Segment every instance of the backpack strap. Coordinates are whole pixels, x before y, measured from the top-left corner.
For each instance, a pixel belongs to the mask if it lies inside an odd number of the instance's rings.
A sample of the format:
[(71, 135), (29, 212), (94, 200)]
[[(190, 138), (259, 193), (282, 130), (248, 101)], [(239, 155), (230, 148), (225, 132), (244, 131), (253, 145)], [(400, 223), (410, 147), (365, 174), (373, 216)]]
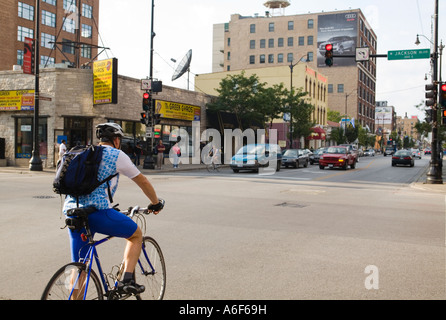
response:
[(105, 179), (100, 182), (99, 185), (102, 185), (103, 183), (107, 183), (108, 192), (110, 203), (113, 203), (113, 200), (111, 192), (110, 185), (109, 181), (113, 178), (119, 174), (117, 173), (112, 175), (111, 175)]

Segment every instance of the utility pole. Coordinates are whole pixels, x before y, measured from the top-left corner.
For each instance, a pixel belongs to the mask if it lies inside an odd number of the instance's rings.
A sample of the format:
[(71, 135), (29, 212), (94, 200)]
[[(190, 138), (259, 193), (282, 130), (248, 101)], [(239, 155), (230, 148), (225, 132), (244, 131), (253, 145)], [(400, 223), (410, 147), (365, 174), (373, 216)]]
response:
[[(432, 150), (430, 163), (429, 168), (427, 175), (427, 179), (426, 183), (431, 184), (441, 184), (443, 183), (439, 157), (438, 134), (438, 109), (439, 111), (438, 98), (433, 106), (432, 121), (432, 141), (431, 150)], [(439, 20), (439, 0), (435, 0), (435, 24), (434, 47), (434, 53), (432, 54), (432, 58), (433, 74), (432, 79), (434, 85), (438, 86), (438, 40), (439, 36), (438, 32)]]
[[(150, 103), (150, 107), (148, 112), (149, 116), (150, 126), (153, 130), (154, 126), (154, 112), (153, 85), (153, 58), (154, 46), (153, 46), (155, 34), (154, 31), (154, 0), (152, 0), (151, 11), (151, 29), (150, 56), (149, 77), (151, 85), (149, 92), (151, 98)], [(148, 154), (144, 160), (143, 169), (155, 169), (155, 162), (153, 158), (154, 138), (153, 131), (150, 139), (150, 144), (147, 149)]]
[(39, 144), (39, 104), (39, 76), (40, 54), (40, 45), (39, 41), (40, 37), (40, 0), (36, 0), (35, 13), (36, 11), (35, 24), (35, 36), (34, 45), (35, 49), (34, 54), (35, 68), (34, 72), (35, 76), (35, 87), (34, 108), (33, 131), (33, 146), (32, 157), (30, 161), (30, 171), (43, 171), (42, 161), (40, 157)]

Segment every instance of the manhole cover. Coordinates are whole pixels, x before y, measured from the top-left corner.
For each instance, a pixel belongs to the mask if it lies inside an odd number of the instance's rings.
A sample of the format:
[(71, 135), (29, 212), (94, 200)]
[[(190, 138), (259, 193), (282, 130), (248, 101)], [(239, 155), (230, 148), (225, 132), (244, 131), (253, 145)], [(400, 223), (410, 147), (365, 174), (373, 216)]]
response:
[(33, 196), (33, 198), (38, 199), (51, 199), (56, 197), (54, 196), (48, 196), (43, 195), (39, 196)]
[(283, 207), (299, 208), (303, 208), (308, 206), (306, 205), (296, 203), (284, 202), (283, 203), (277, 204), (274, 206)]

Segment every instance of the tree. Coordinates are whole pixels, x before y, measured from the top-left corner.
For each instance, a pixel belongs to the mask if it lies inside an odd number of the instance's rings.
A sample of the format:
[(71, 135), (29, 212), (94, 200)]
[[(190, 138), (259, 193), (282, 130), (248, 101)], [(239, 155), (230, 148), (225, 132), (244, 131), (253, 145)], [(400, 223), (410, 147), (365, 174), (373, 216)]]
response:
[(339, 111), (330, 110), (330, 108), (327, 113), (327, 120), (330, 121), (338, 123), (340, 123), (343, 117), (340, 113)]
[(311, 119), (311, 115), (314, 110), (314, 106), (306, 102), (305, 98), (307, 94), (302, 88), (294, 88), (290, 91), (285, 89), (285, 94), (286, 98), (282, 101), (284, 102), (283, 112), (287, 112), (290, 113), (291, 119), (291, 127), (293, 128), (291, 136), (292, 140), (310, 136), (310, 135), (315, 124)]

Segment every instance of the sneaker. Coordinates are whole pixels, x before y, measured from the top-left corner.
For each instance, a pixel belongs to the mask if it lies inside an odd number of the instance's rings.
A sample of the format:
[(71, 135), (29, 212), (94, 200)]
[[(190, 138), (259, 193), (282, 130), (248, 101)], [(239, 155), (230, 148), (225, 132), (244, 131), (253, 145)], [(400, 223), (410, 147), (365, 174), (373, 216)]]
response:
[(130, 280), (130, 281), (125, 283), (119, 280), (117, 286), (118, 292), (122, 293), (133, 294), (137, 294), (141, 293), (145, 291), (145, 289), (144, 285), (140, 285), (136, 284), (134, 280)]

